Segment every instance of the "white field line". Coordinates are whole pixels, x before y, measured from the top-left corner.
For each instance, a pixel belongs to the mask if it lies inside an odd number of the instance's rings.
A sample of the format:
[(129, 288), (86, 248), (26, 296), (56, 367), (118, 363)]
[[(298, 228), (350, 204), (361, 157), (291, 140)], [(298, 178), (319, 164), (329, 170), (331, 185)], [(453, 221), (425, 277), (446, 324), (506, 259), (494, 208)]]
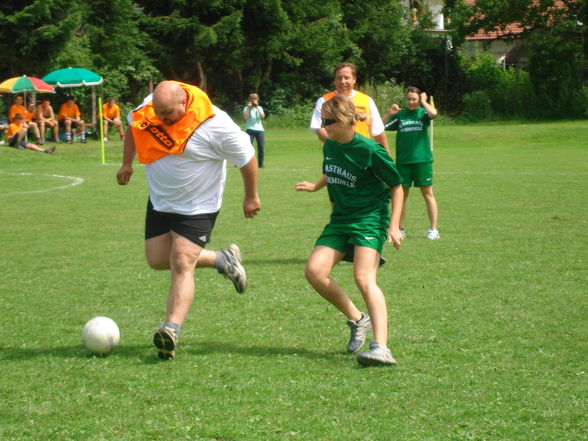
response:
[(66, 179), (70, 181), (68, 184), (54, 187), (51, 187), (39, 190), (21, 191), (16, 191), (2, 192), (0, 189), (0, 196), (21, 195), (26, 194), (43, 193), (57, 190), (61, 190), (82, 184), (85, 180), (83, 178), (70, 176), (66, 176), (54, 174), (39, 174), (22, 172), (18, 173), (14, 172), (6, 172), (0, 171), (1, 174), (5, 174), (25, 176), (45, 176), (52, 177), (58, 179)]

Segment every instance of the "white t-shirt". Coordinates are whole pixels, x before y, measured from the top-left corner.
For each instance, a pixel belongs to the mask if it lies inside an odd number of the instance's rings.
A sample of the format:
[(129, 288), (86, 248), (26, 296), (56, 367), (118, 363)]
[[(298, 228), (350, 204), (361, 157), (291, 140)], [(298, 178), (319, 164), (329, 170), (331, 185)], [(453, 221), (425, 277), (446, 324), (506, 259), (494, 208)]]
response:
[[(227, 113), (213, 106), (215, 116), (202, 123), (191, 136), (182, 154), (169, 154), (145, 166), (151, 201), (156, 211), (189, 215), (212, 213), (220, 211), (226, 178), (226, 160), (240, 169), (250, 161), (255, 152), (248, 135), (235, 124)], [(130, 125), (132, 121), (132, 111), (128, 117)], [(149, 96), (142, 105), (149, 101)]]
[[(367, 97), (369, 98), (369, 102), (371, 118), (372, 123), (370, 129), (372, 136), (377, 136), (384, 132), (385, 128), (380, 115), (377, 107), (375, 103), (371, 97)], [(317, 101), (314, 108), (311, 120), (310, 127), (313, 132), (321, 128), (321, 110), (323, 105), (325, 101), (325, 98), (321, 96)], [(349, 98), (354, 98), (356, 91), (354, 90)]]

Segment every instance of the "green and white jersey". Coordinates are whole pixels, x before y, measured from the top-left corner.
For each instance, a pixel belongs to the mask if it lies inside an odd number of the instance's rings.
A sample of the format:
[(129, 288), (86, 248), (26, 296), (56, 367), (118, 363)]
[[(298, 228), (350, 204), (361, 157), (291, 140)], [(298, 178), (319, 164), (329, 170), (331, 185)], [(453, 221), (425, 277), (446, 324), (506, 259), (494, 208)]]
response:
[(323, 172), (326, 176), (329, 196), (333, 206), (331, 217), (331, 223), (353, 223), (362, 222), (388, 224), (390, 215), (389, 201), (391, 197), (390, 189), (401, 184), (402, 180), (393, 161), (384, 147), (375, 141), (364, 137), (356, 133), (351, 142), (344, 144), (328, 139), (325, 143), (323, 149)]
[(396, 142), (396, 163), (399, 165), (434, 162), (430, 146), (430, 141), (428, 129), (431, 121), (426, 111), (422, 106), (415, 110), (403, 109), (389, 119), (384, 128), (389, 131), (397, 131)]

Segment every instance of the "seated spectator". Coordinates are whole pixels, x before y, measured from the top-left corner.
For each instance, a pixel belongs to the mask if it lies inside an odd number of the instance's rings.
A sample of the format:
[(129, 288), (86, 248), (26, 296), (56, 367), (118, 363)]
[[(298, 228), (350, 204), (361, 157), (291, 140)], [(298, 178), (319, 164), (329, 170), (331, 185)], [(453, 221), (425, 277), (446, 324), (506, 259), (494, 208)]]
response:
[(66, 142), (72, 144), (73, 140), (72, 126), (75, 125), (80, 131), (80, 139), (82, 143), (86, 143), (85, 132), (85, 124), (81, 117), (80, 111), (72, 96), (70, 96), (60, 108), (58, 115), (59, 126), (65, 130)]
[(24, 120), (26, 124), (27, 128), (27, 134), (32, 136), (33, 135), (35, 136), (38, 144), (42, 145), (46, 142), (41, 138), (38, 125), (34, 117), (35, 113), (35, 107), (34, 103), (30, 103), (27, 105), (27, 109), (24, 113)]
[(107, 103), (103, 104), (102, 109), (102, 114), (104, 129), (104, 141), (108, 141), (108, 127), (109, 123), (117, 127), (119, 132), (120, 139), (123, 140), (125, 136), (122, 122), (120, 116), (120, 111), (119, 107), (116, 103), (115, 98), (110, 97), (107, 99)]
[(45, 141), (44, 137), (46, 128), (51, 128), (53, 134), (53, 138), (54, 142), (59, 142), (59, 138), (58, 133), (59, 129), (57, 120), (55, 119), (55, 115), (52, 106), (51, 106), (49, 98), (43, 98), (41, 103), (37, 106), (33, 118), (36, 122), (38, 126), (41, 138), (43, 145)]
[(26, 133), (27, 129), (23, 118), (21, 114), (16, 114), (14, 117), (14, 121), (9, 126), (7, 134), (8, 142), (9, 146), (12, 147), (23, 150), (28, 149), (48, 154), (52, 154), (56, 150), (55, 146), (45, 149), (35, 144), (27, 142), (26, 137)]
[(19, 95), (17, 95), (14, 99), (14, 103), (10, 106), (8, 114), (8, 118), (10, 123), (14, 122), (14, 118), (16, 114), (19, 114), (24, 115), (25, 113), (25, 108), (23, 104), (24, 100), (23, 96)]

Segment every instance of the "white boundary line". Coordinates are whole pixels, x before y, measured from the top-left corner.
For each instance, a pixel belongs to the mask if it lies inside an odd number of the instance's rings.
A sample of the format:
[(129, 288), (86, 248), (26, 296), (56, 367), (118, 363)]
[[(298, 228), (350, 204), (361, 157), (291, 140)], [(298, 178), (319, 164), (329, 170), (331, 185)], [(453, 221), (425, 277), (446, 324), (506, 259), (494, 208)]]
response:
[(5, 174), (27, 176), (45, 176), (57, 178), (62, 179), (68, 179), (71, 181), (69, 184), (61, 186), (48, 188), (40, 190), (35, 190), (19, 192), (5, 192), (7, 193), (0, 192), (0, 196), (4, 196), (19, 195), (27, 194), (42, 193), (57, 190), (61, 190), (82, 184), (85, 180), (83, 178), (70, 176), (66, 176), (54, 174), (45, 174), (43, 173), (39, 174), (23, 172), (8, 172), (0, 171), (0, 174)]

